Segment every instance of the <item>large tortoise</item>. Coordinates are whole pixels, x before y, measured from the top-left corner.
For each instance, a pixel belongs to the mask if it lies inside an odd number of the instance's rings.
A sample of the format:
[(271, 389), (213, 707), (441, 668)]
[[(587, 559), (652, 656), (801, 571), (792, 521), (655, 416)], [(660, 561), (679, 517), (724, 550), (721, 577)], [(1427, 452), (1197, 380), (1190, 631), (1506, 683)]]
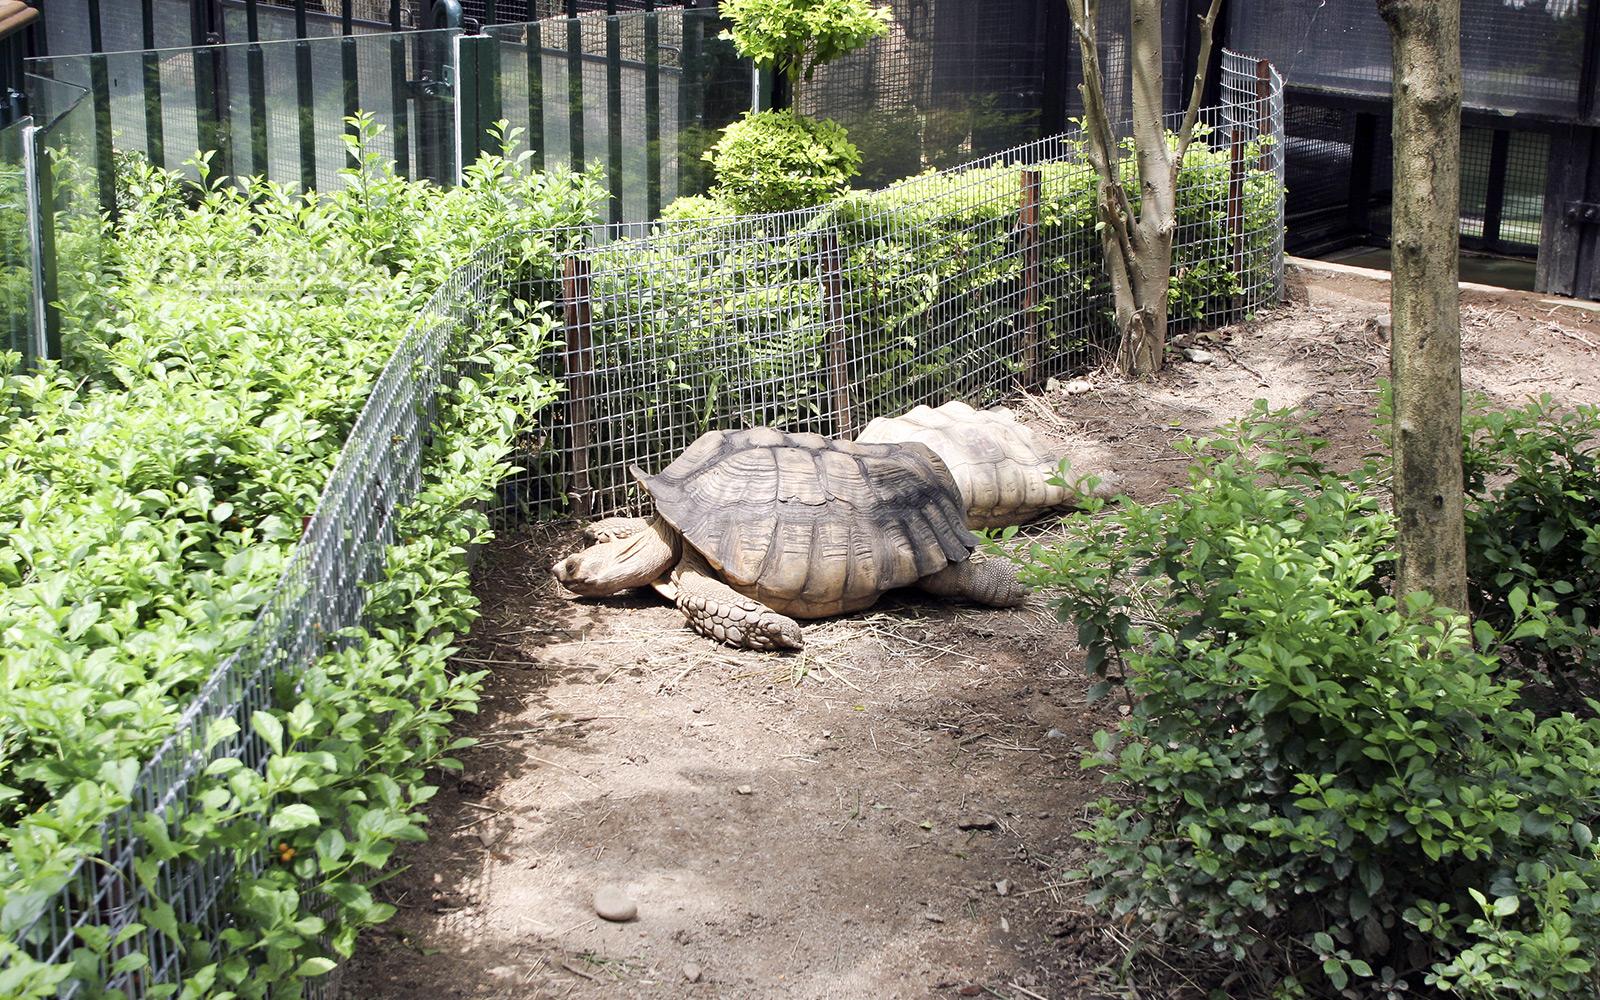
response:
[[(1059, 481), (1059, 460), (1047, 457), (1046, 450), (1030, 430), (1018, 422), (1010, 410), (1002, 408), (977, 410), (963, 402), (953, 401), (936, 408), (920, 405), (901, 417), (879, 417), (870, 422), (856, 440), (861, 443), (923, 443), (944, 461), (962, 494), (969, 528), (986, 528), (1027, 523), (1056, 508), (1074, 503), (1085, 493), (1083, 478)], [(1103, 483), (1095, 495), (1106, 495)]]
[(705, 433), (656, 477), (631, 469), (655, 503), (654, 519), (606, 519), (585, 532), (598, 543), (554, 564), (553, 575), (568, 589), (585, 596), (601, 596), (650, 585), (674, 602), (696, 632), (734, 646), (755, 649), (800, 649), (804, 643), (796, 618), (819, 618), (867, 608), (888, 590), (915, 584), (933, 593), (995, 606), (1015, 606), (1026, 596), (1009, 562), (971, 556), (979, 540), (966, 526), (960, 493), (943, 461), (922, 444), (862, 444), (760, 428)]

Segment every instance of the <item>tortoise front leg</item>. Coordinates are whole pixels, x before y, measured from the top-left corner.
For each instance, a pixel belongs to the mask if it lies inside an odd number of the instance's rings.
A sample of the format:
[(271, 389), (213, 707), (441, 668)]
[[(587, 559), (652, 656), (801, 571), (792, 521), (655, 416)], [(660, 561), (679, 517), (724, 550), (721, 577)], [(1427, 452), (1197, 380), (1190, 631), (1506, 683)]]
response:
[(652, 527), (650, 518), (620, 517), (604, 517), (584, 526), (581, 533), (587, 543), (603, 543), (622, 540), (640, 533)]
[(962, 562), (949, 564), (945, 568), (918, 581), (918, 586), (929, 592), (940, 596), (964, 598), (979, 604), (997, 607), (1010, 607), (1022, 604), (1029, 592), (1018, 579), (1016, 566), (1007, 560), (986, 558), (973, 554)]
[(672, 581), (676, 589), (675, 604), (693, 630), (702, 635), (738, 648), (760, 650), (803, 649), (803, 634), (798, 623), (755, 600), (739, 593), (717, 578), (699, 555), (686, 547), (685, 556), (672, 573)]

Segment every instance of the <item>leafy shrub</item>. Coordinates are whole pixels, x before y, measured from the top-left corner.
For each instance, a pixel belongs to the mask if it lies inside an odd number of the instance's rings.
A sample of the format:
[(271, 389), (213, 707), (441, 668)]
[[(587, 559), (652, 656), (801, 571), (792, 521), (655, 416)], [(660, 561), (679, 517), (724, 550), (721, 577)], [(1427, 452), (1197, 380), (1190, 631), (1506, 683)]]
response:
[[(1020, 186), (1017, 166), (990, 164), (959, 171), (913, 177), (876, 192), (854, 192), (812, 211), (778, 219), (739, 219), (736, 207), (712, 196), (677, 200), (664, 214), (665, 222), (647, 239), (619, 241), (594, 252), (594, 363), (632, 393), (595, 422), (592, 466), (670, 458), (697, 428), (765, 424), (827, 432), (836, 430), (828, 376), (822, 238), (830, 234), (839, 248), (842, 316), (855, 422), (956, 396), (981, 401), (1006, 393), (1017, 365), (1024, 259), (1015, 240)], [(1108, 329), (1109, 302), (1098, 276), (1093, 172), (1077, 161), (1041, 164), (1039, 279), (1034, 321), (1047, 374), (1065, 369), (1098, 328)], [(1246, 177), (1246, 231), (1260, 236), (1240, 255), (1209, 263), (1228, 231), (1225, 204), (1228, 154), (1195, 142), (1182, 175), (1174, 300), (1191, 320), (1228, 311), (1239, 289), (1268, 281), (1272, 273), (1271, 232), (1280, 185), (1271, 173), (1252, 171)]]
[(724, 0), (719, 10), (733, 25), (725, 37), (732, 38), (740, 55), (750, 58), (759, 67), (787, 76), (792, 80), (810, 80), (816, 67), (844, 55), (887, 33), (890, 16), (889, 9), (874, 7), (865, 0)]
[(1600, 408), (1587, 405), (1564, 411), (1547, 395), (1520, 408), (1504, 411), (1487, 409), (1481, 401), (1468, 409), (1464, 422), (1465, 446), (1467, 548), (1473, 612), (1505, 633), (1530, 601), (1550, 607), (1543, 623), (1512, 643), (1508, 651), (1523, 674), (1554, 684), (1574, 703), (1582, 703), (1574, 694), (1595, 692), (1600, 676), (1600, 533)]
[[(1556, 871), (1541, 863), (1525, 866), (1510, 894), (1490, 900), (1476, 888), (1468, 890), (1481, 913), (1466, 929), (1471, 945), (1444, 963), (1436, 964), (1426, 981), (1452, 993), (1477, 1000), (1578, 998), (1600, 996), (1600, 981), (1594, 958), (1596, 942), (1600, 942), (1600, 866), (1590, 861), (1586, 873), (1568, 870)], [(1510, 919), (1523, 910), (1522, 898), (1532, 899), (1533, 921), (1519, 924)]]
[(749, 114), (726, 128), (720, 140), (704, 155), (713, 166), (716, 182), (711, 193), (740, 215), (788, 211), (820, 205), (843, 192), (860, 164), (860, 152), (836, 122), (803, 118), (790, 111), (768, 111)]
[(1366, 490), (1370, 469), (1339, 476), (1316, 460), (1322, 442), (1301, 436), (1288, 412), (1256, 411), (1213, 438), (1190, 441), (1189, 490), (1158, 506), (1125, 505), (1106, 516), (1074, 516), (1065, 543), (1030, 550), (1025, 577), (1035, 586), (1055, 588), (1058, 614), (1076, 624), (1103, 693), (1120, 678), (1137, 702), (1116, 733), (1099, 733), (1085, 766), (1103, 767), (1119, 795), (1101, 800), (1085, 839), (1094, 845), (1091, 901), (1165, 936), (1197, 939), (1222, 956), (1245, 963), (1283, 991), (1338, 992), (1395, 983), (1435, 962), (1457, 958), (1477, 970), (1512, 939), (1474, 922), (1474, 886), (1511, 896), (1536, 868), (1592, 879), (1596, 867), (1590, 825), (1600, 811), (1600, 723), (1566, 714), (1540, 720), (1519, 702), (1519, 684), (1497, 679), (1499, 634), (1485, 621), (1469, 632), (1463, 619), (1396, 602), (1382, 584), (1392, 568), (1393, 520)]
[[(372, 385), (423, 303), (481, 242), (505, 232), (591, 223), (592, 180), (527, 172), (524, 159), (489, 155), (469, 169), (465, 185), (447, 192), (399, 178), (372, 151), (370, 122), (361, 119), (343, 189), (300, 197), (271, 184), (215, 185), (201, 159), (202, 189), (190, 196), (174, 176), (130, 161), (102, 311), (106, 318), (70, 329), (71, 362), (0, 379), (0, 679), (0, 932), (8, 967), (0, 995), (46, 995), (65, 969), (43, 970), (21, 959), (10, 942), (49, 905), (75, 863), (99, 851), (98, 823), (127, 803), (141, 763), (174, 731), (199, 685), (247, 639), (254, 616), (272, 590)], [(476, 678), (448, 676), (443, 660), (472, 611), (460, 546), (483, 531), (482, 517), (460, 507), (482, 499), (504, 470), (511, 423), (549, 399), (552, 382), (532, 367), (550, 321), (510, 305), (463, 350), (475, 363), (445, 392), (417, 503), (401, 515), (385, 581), (371, 591), (368, 630), (278, 691), (280, 708), (257, 713), (255, 731), (280, 756), (262, 776), (217, 761), (187, 815), (139, 821), (153, 862), (223, 849), (246, 861), (273, 849), (277, 866), (241, 880), (231, 956), (209, 975), (241, 996), (298, 995), (297, 980), (325, 969), (320, 936), (346, 954), (357, 928), (386, 916), (359, 882), (401, 840), (419, 835), (417, 808), (431, 793), (421, 771), (447, 758), (444, 723), (472, 702)], [(551, 276), (555, 247), (533, 238), (512, 247), (511, 278)], [(163, 934), (189, 940), (160, 905), (141, 919)], [(490, 335), (518, 325), (513, 348)], [(114, 945), (83, 934), (95, 952)]]

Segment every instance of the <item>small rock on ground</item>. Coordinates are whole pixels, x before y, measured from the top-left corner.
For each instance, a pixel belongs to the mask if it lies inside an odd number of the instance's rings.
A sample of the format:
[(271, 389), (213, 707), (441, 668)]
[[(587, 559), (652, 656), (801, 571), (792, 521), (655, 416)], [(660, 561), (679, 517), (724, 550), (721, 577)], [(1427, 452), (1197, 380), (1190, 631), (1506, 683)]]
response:
[(998, 822), (995, 817), (986, 815), (977, 815), (958, 818), (957, 823), (957, 828), (962, 831), (991, 830), (998, 828)]
[(603, 919), (614, 922), (626, 922), (634, 920), (638, 915), (637, 905), (619, 885), (609, 884), (600, 887), (595, 893), (593, 903), (594, 912)]
[(701, 980), (703, 973), (701, 968), (698, 964), (692, 963), (685, 963), (681, 969), (681, 973), (685, 981), (691, 983), (696, 983)]

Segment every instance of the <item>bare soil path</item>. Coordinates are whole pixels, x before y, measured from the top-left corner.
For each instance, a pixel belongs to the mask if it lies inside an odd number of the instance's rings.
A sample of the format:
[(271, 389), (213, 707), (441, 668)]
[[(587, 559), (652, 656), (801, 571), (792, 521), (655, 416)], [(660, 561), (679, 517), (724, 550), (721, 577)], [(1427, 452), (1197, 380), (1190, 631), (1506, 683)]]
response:
[[(431, 806), (432, 840), (402, 853), (406, 870), (380, 887), (399, 915), (364, 938), (341, 986), (347, 1000), (479, 998), (885, 998), (983, 996), (1022, 1000), (1112, 997), (1123, 931), (1094, 916), (1066, 874), (1082, 859), (1074, 835), (1101, 786), (1077, 764), (1096, 730), (1116, 725), (1116, 705), (1085, 702), (1086, 683), (1071, 627), (1056, 623), (1042, 599), (1018, 611), (972, 610), (890, 598), (869, 613), (810, 625), (803, 657), (731, 652), (688, 633), (673, 610), (650, 595), (598, 601), (572, 599), (552, 583), (547, 565), (577, 544), (576, 532), (545, 529), (496, 542), (480, 573), (484, 616), (460, 658), (461, 669), (489, 670), (483, 712), (460, 727), (480, 740)], [(1316, 410), (1309, 422), (1340, 460), (1354, 462), (1376, 445), (1370, 427), (1388, 351), (1375, 317), (1386, 311), (1387, 285), (1358, 277), (1311, 275), (1295, 280), (1292, 305), (1195, 341), (1213, 360), (1177, 363), (1152, 384), (1126, 385), (1102, 374), (1018, 404), (1031, 423), (1087, 467), (1114, 474), (1135, 498), (1153, 500), (1183, 481), (1184, 463), (1170, 442), (1245, 413), (1254, 398)], [(1571, 403), (1600, 402), (1600, 315), (1521, 293), (1463, 295), (1468, 384), (1507, 404), (1543, 391)], [(639, 904), (637, 921), (612, 925), (594, 916), (592, 892), (619, 883)], [(1177, 977), (1163, 995), (1192, 995)]]

